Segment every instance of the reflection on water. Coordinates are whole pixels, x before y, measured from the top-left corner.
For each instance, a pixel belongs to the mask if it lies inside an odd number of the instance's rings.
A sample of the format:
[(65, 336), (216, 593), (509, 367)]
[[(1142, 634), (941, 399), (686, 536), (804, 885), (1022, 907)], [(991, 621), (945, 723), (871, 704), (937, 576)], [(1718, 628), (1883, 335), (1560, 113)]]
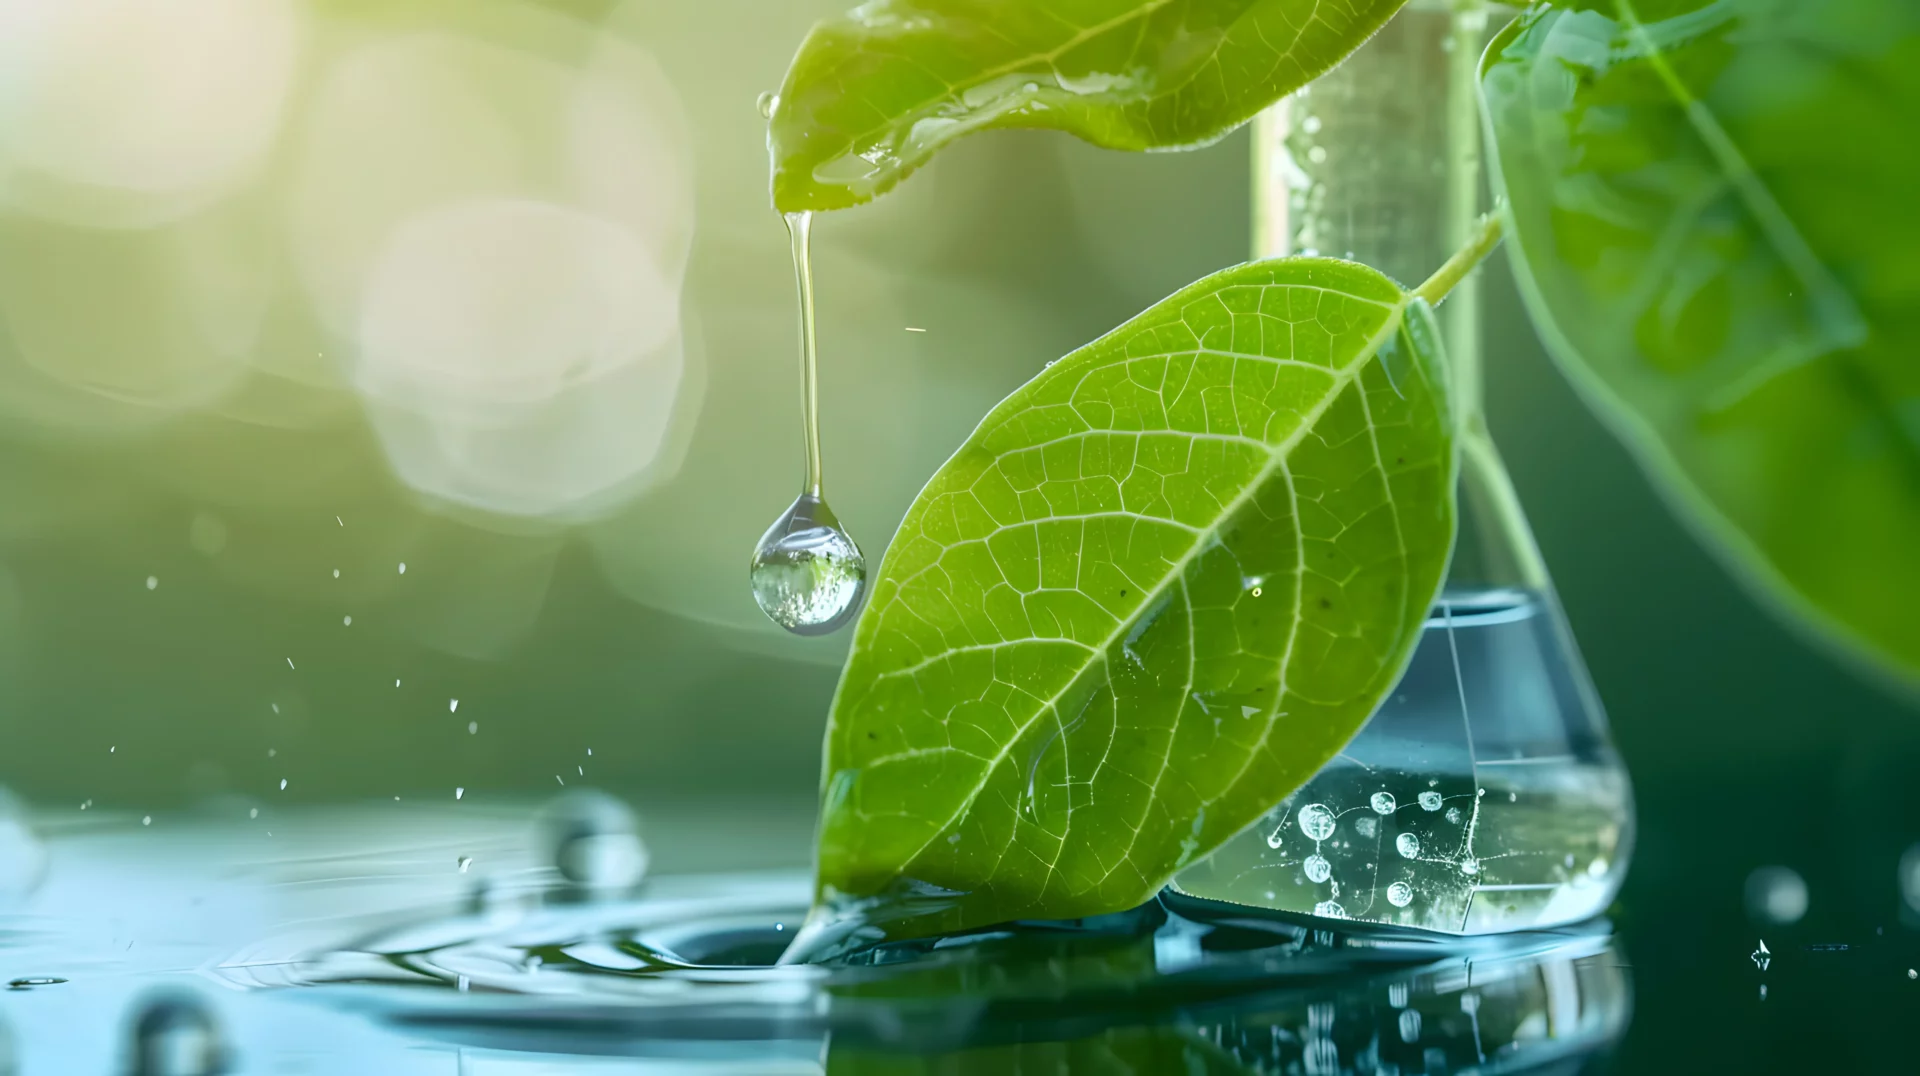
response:
[[(0, 977), (69, 980), (0, 991), (0, 1076), (84, 1073), (332, 1073), (459, 1076), (588, 1072), (1003, 1073), (1011, 1071), (1249, 1073), (1524, 1071), (1584, 1063), (1620, 1035), (1630, 1010), (1627, 973), (1604, 926), (1463, 940), (1380, 926), (1328, 932), (1326, 924), (1172, 895), (1129, 913), (1067, 923), (1038, 923), (884, 946), (828, 966), (771, 966), (804, 914), (808, 884), (802, 869), (659, 875), (631, 884), (646, 855), (626, 807), (602, 796), (569, 794), (534, 815), (418, 808), (367, 814), (340, 810), (237, 824), (87, 816), (87, 828), (48, 828), (48, 877), (17, 914), (0, 920)], [(654, 835), (659, 862), (686, 861), (667, 835)], [(680, 840), (713, 843), (692, 825)]]

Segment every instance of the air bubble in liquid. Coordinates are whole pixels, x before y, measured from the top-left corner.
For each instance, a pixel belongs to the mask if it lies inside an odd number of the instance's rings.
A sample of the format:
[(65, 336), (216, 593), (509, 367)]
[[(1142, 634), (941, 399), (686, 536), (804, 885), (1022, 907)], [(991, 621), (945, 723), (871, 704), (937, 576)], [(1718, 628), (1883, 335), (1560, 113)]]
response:
[(1396, 907), (1405, 907), (1409, 905), (1414, 897), (1411, 887), (1405, 882), (1397, 881), (1388, 886), (1386, 894), (1389, 902)]
[(1332, 835), (1336, 827), (1336, 820), (1332, 811), (1323, 804), (1314, 803), (1302, 808), (1298, 820), (1299, 827), (1308, 838), (1317, 841), (1325, 840)]
[(1425, 810), (1430, 812), (1440, 810), (1443, 801), (1440, 793), (1432, 790), (1419, 792), (1418, 799), (1419, 805)]
[(1396, 836), (1395, 843), (1396, 850), (1405, 858), (1412, 859), (1418, 856), (1420, 849), (1420, 841), (1414, 833), (1404, 832)]
[(1373, 793), (1370, 799), (1370, 806), (1377, 814), (1384, 815), (1392, 814), (1396, 808), (1395, 798), (1389, 793), (1382, 791)]
[(800, 635), (828, 634), (845, 625), (857, 611), (866, 576), (864, 557), (852, 538), (842, 529), (827, 503), (809, 492), (802, 495), (763, 535), (750, 566), (750, 579), (755, 599), (768, 617), (783, 628)]
[(1304, 872), (1309, 879), (1317, 884), (1327, 881), (1330, 877), (1332, 872), (1331, 865), (1325, 857), (1316, 853), (1307, 857), (1303, 865)]

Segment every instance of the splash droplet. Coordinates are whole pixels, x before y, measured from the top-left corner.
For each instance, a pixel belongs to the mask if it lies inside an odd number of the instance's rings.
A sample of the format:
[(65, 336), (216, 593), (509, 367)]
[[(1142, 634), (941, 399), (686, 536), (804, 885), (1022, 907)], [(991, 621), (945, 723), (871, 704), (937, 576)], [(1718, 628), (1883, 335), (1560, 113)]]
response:
[(1389, 902), (1394, 906), (1403, 908), (1409, 905), (1414, 897), (1411, 887), (1405, 881), (1396, 881), (1388, 886), (1386, 894)]
[(829, 506), (821, 498), (806, 492), (767, 530), (754, 554), (749, 576), (756, 601), (771, 621), (801, 636), (826, 634), (845, 626), (857, 611), (866, 576), (864, 558), (856, 543), (840, 526)]

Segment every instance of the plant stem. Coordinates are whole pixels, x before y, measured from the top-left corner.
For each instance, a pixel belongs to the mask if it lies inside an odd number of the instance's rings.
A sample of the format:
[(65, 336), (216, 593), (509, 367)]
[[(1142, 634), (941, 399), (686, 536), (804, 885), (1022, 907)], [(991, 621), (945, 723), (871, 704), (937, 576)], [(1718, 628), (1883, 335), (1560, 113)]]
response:
[(1502, 222), (1497, 208), (1479, 219), (1466, 245), (1457, 251), (1431, 276), (1414, 290), (1413, 294), (1436, 306), (1497, 247), (1502, 237)]

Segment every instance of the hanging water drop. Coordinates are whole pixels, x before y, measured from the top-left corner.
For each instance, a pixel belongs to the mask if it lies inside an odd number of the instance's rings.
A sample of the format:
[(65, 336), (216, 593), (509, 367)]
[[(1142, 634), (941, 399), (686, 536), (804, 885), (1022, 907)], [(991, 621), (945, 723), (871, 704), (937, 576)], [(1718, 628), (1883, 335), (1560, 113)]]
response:
[(798, 635), (828, 634), (847, 624), (858, 610), (867, 575), (863, 554), (824, 500), (818, 417), (817, 353), (809, 253), (810, 213), (787, 214), (799, 297), (802, 371), (802, 423), (805, 475), (803, 492), (763, 535), (750, 564), (750, 581), (756, 601), (771, 620)]
[(780, 101), (779, 95), (771, 91), (766, 91), (759, 94), (756, 101), (756, 106), (761, 116), (770, 120), (778, 106)]
[(800, 635), (818, 635), (834, 632), (853, 618), (865, 580), (864, 557), (856, 544), (840, 527), (829, 506), (816, 495), (803, 493), (764, 534), (753, 557), (750, 576), (754, 596), (763, 612), (778, 625)]

